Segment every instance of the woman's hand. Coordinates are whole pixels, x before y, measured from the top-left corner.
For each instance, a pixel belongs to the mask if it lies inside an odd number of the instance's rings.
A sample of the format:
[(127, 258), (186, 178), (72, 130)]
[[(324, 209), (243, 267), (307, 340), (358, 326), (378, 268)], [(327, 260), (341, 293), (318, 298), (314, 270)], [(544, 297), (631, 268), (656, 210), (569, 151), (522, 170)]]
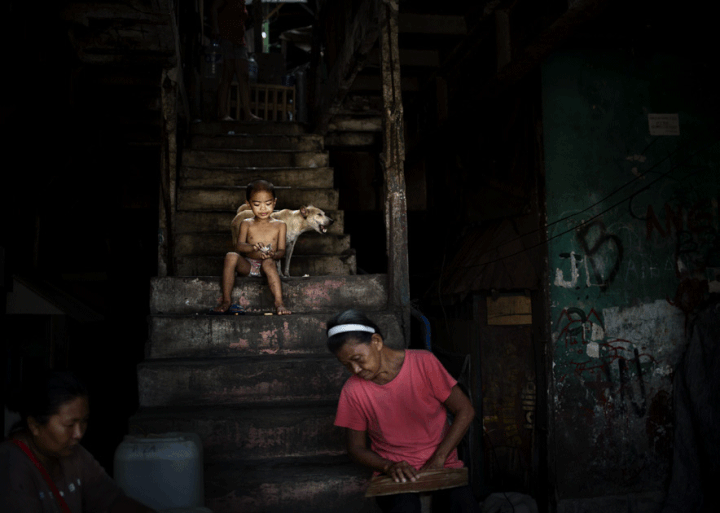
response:
[(447, 458), (441, 456), (436, 452), (429, 458), (420, 470), (420, 472), (427, 470), (441, 469), (444, 468), (445, 462)]
[(397, 483), (410, 481), (414, 482), (417, 479), (418, 471), (404, 460), (399, 462), (389, 462), (383, 470), (385, 474), (389, 476)]
[(454, 385), (450, 395), (443, 404), (455, 415), (453, 422), (445, 436), (432, 455), (426, 462), (420, 470), (423, 471), (444, 468), (447, 459), (451, 453), (457, 446), (464, 435), (467, 431), (475, 415), (474, 409), (468, 398), (460, 389), (458, 385)]

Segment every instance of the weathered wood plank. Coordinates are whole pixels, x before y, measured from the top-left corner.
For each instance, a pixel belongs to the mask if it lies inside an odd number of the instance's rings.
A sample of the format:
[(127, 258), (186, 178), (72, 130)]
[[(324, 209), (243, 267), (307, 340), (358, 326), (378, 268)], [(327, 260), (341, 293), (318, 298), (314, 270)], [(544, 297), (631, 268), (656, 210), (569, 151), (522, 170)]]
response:
[(384, 148), (381, 158), (385, 177), (385, 214), (388, 263), (389, 303), (401, 316), (406, 343), (409, 343), (410, 304), (409, 279), (407, 204), (404, 171), (405, 152), (403, 131), (404, 127), (398, 39), (398, 8), (396, 3), (385, 0), (381, 14), (381, 29), (380, 34), (382, 69), (383, 123)]
[(158, 276), (165, 276), (174, 274), (173, 234), (175, 233), (176, 189), (177, 159), (177, 142), (178, 68), (163, 70), (161, 94), (163, 126), (162, 124), (160, 185), (158, 257)]
[(403, 493), (413, 493), (434, 491), (468, 485), (468, 468), (462, 468), (458, 469), (444, 468), (435, 470), (427, 470), (420, 473), (416, 481), (408, 481), (404, 483), (396, 483), (393, 479), (386, 475), (378, 475), (373, 477), (367, 490), (365, 496), (368, 497), (389, 495)]

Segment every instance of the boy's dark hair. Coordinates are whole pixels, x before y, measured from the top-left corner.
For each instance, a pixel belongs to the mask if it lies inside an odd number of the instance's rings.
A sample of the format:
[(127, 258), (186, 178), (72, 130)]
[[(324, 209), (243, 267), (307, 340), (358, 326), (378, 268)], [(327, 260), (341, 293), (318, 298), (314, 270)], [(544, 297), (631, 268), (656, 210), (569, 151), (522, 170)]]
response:
[(248, 202), (251, 200), (252, 194), (258, 191), (266, 191), (270, 193), (274, 199), (275, 197), (275, 191), (274, 186), (271, 182), (262, 179), (258, 179), (251, 182), (247, 185), (246, 190), (246, 199)]
[[(326, 333), (332, 328), (339, 325), (350, 324), (360, 324), (374, 329), (374, 332), (384, 339), (384, 337), (378, 326), (360, 311), (353, 309), (349, 309), (332, 317), (326, 324)], [(328, 349), (335, 355), (349, 339), (356, 342), (370, 344), (373, 333), (362, 331), (347, 331), (328, 337), (327, 344)]]
[(58, 413), (62, 405), (79, 397), (88, 397), (88, 391), (84, 384), (72, 373), (68, 371), (48, 371), (34, 379), (29, 379), (28, 383), (24, 385), (18, 410), (22, 418), (17, 428), (27, 428), (27, 418), (31, 416), (41, 425), (45, 425), (51, 416)]

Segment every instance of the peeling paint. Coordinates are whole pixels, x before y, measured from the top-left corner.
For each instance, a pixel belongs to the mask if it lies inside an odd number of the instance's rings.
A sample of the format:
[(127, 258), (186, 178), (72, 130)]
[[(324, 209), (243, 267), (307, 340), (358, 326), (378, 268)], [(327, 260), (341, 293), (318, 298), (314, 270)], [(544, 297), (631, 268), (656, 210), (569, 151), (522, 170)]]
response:
[(250, 345), (247, 339), (239, 339), (239, 341), (235, 343), (231, 343), (229, 347), (233, 349), (247, 349), (251, 346)]
[(260, 332), (261, 343), (260, 341), (259, 347), (264, 347), (273, 346), (278, 347), (278, 332), (277, 328), (269, 330), (263, 331)]
[(599, 358), (600, 354), (599, 345), (595, 342), (591, 342), (587, 344), (586, 351), (587, 355), (592, 358)]

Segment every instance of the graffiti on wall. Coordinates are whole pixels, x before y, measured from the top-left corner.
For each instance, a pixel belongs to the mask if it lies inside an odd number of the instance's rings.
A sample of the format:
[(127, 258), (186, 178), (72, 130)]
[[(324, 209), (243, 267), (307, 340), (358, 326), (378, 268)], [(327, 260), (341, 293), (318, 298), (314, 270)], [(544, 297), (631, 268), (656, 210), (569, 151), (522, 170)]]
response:
[(572, 289), (578, 288), (582, 272), (585, 278), (584, 282), (587, 287), (597, 287), (604, 288), (610, 285), (619, 272), (623, 257), (623, 247), (622, 242), (618, 236), (608, 233), (602, 221), (597, 220), (582, 226), (576, 230), (576, 237), (582, 252), (561, 253), (559, 257), (563, 260), (568, 260), (569, 269), (556, 268), (554, 285), (565, 288)]
[[(674, 206), (666, 202), (661, 210), (662, 214), (658, 217), (652, 205), (648, 205), (645, 219), (647, 240), (652, 243), (675, 237), (673, 268), (678, 284), (674, 295), (667, 300), (687, 315), (696, 309), (708, 294), (707, 273), (708, 267), (715, 267), (718, 263), (715, 259), (720, 253), (720, 232), (718, 228), (718, 201), (714, 199), (696, 202), (687, 208), (681, 205)], [(664, 222), (660, 219), (664, 213)]]
[(652, 449), (655, 454), (668, 450), (671, 437), (671, 375), (682, 346), (684, 314), (665, 300), (657, 300), (650, 303), (625, 308), (611, 307), (599, 310), (592, 307), (584, 309), (576, 306), (563, 308), (555, 321), (553, 333), (556, 347), (564, 349), (565, 358), (561, 365), (556, 365), (554, 376), (558, 395), (556, 401), (562, 405), (581, 397), (587, 405), (587, 433), (597, 454), (597, 472), (612, 481), (624, 482), (640, 475)]

